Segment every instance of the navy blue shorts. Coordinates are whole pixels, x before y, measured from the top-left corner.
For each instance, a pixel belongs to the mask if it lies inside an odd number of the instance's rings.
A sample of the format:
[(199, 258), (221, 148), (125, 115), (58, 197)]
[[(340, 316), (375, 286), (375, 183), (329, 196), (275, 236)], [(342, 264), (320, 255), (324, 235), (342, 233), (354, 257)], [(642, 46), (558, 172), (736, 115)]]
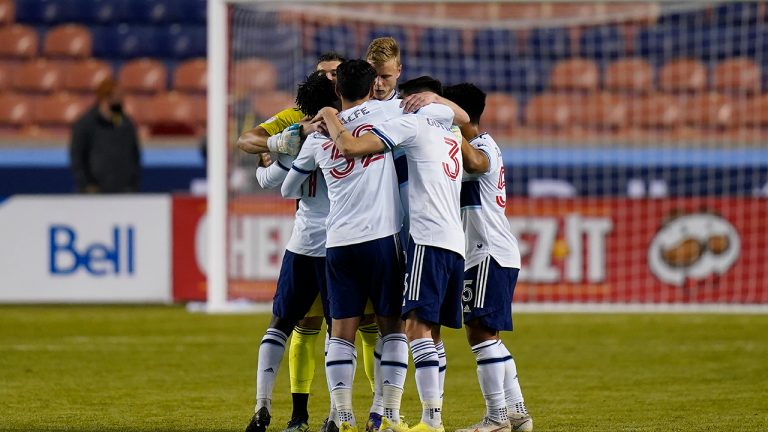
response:
[(471, 268), (465, 272), (462, 299), (464, 323), (477, 318), (485, 326), (491, 329), (499, 331), (511, 331), (513, 327), (512, 320), (512, 302), (514, 291), (518, 277), (519, 269), (502, 267), (489, 255), (479, 264)]
[(423, 321), (453, 328), (461, 328), (462, 322), (461, 296), (464, 276), (464, 258), (459, 254), (449, 250), (431, 246), (417, 245), (412, 238), (409, 242), (407, 257), (407, 269), (403, 299), (402, 315), (404, 319), (411, 311), (415, 312), (417, 317)]
[(327, 248), (326, 274), (328, 285), (328, 299), (330, 307), (330, 315), (334, 320), (362, 316), (368, 299), (370, 299), (376, 315), (386, 317), (400, 315), (403, 283), (403, 268), (399, 237), (397, 234), (357, 244)]
[(273, 315), (284, 319), (301, 320), (307, 313), (318, 295), (322, 298), (324, 311), (328, 311), (325, 268), (326, 264), (326, 258), (303, 255), (286, 250), (282, 262), (275, 295), (273, 299)]

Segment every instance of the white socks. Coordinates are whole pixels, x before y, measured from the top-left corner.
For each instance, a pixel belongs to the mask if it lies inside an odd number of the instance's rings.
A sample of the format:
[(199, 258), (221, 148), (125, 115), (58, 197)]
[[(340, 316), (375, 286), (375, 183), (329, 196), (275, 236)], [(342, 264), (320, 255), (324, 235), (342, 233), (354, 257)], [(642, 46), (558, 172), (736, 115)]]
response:
[(489, 340), (471, 347), (476, 356), (478, 381), (486, 403), (486, 416), (492, 420), (500, 423), (508, 421), (504, 386), (505, 380), (505, 364), (507, 360), (507, 356), (500, 347), (501, 343), (497, 340)]
[(441, 414), (442, 402), (439, 385), (439, 364), (437, 351), (434, 343), (431, 338), (422, 338), (411, 341), (410, 346), (415, 367), (415, 376), (418, 392), (422, 403), (423, 411), (421, 421), (435, 428), (440, 427), (442, 423)]
[(402, 333), (394, 333), (381, 338), (382, 342), (381, 375), (383, 403), (383, 416), (396, 424), (400, 422), (400, 415), (399, 413), (407, 369), (408, 355), (408, 346), (406, 335)]
[(271, 413), (271, 400), (273, 388), (280, 364), (284, 354), (287, 335), (281, 331), (273, 328), (269, 328), (262, 339), (259, 349), (257, 365), (256, 402), (256, 412), (262, 407), (266, 407)]
[(354, 344), (340, 338), (331, 337), (329, 341), (328, 351), (326, 357), (326, 375), (331, 392), (331, 396), (337, 412), (338, 424), (346, 422), (355, 427), (355, 420), (352, 407), (352, 388), (356, 365), (356, 350)]
[(505, 369), (504, 388), (506, 399), (506, 403), (509, 414), (514, 413), (529, 414), (525, 406), (523, 397), (517, 374), (516, 365), (514, 360), (509, 351), (501, 341), (500, 341), (499, 347), (507, 360), (504, 363)]
[(384, 411), (383, 402), (382, 375), (381, 368), (382, 352), (383, 342), (382, 337), (380, 334), (374, 347), (374, 390), (373, 401), (370, 410), (371, 413), (376, 413), (382, 416)]
[(446, 374), (447, 366), (447, 361), (445, 349), (443, 341), (442, 340), (436, 344), (436, 348), (438, 356), (439, 368), (439, 385), (440, 395), (441, 399), (444, 399), (444, 386)]

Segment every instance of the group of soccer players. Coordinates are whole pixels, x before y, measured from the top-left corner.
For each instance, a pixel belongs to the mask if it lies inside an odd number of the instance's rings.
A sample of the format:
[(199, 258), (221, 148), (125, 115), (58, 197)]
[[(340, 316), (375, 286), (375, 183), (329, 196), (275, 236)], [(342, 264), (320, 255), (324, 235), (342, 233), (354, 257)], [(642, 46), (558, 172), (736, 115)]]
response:
[[(488, 134), (480, 134), (479, 125), (486, 95), (471, 83), (444, 87), (435, 78), (423, 77), (396, 86), (401, 70), (399, 47), (393, 38), (379, 38), (370, 43), (365, 60), (346, 60), (331, 52), (320, 57), (316, 72), (298, 87), (296, 108), (283, 111), (240, 137), (238, 144), (243, 151), (261, 154), (262, 166), (256, 170), (261, 187), (280, 188), (284, 198), (298, 198), (295, 226), (283, 259), (274, 300), (273, 317), (259, 348), (255, 413), (246, 431), (264, 432), (271, 421), (271, 395), (288, 336), (293, 334), (289, 353), (293, 410), (286, 432), (305, 432), (308, 428), (307, 402), (314, 369), (312, 349), (324, 316), (327, 322), (325, 367), (332, 408), (321, 430), (329, 432), (357, 430), (352, 404), (352, 387), (357, 361), (355, 333), (362, 334), (366, 370), (374, 395), (365, 431), (418, 432), (443, 432), (442, 409), (446, 356), (440, 333), (441, 326), (466, 329), (468, 342), (476, 356), (478, 377), (487, 408), (484, 419), (461, 432), (503, 432), (513, 430), (532, 430), (532, 420), (524, 404), (514, 361), (499, 337), (499, 332), (512, 329), (511, 302), (520, 266), (520, 254), (505, 215), (506, 196), (503, 161), (498, 146)], [(416, 384), (423, 409), (420, 422), (411, 428), (400, 417), (399, 409), (405, 383), (409, 347), (414, 362)]]

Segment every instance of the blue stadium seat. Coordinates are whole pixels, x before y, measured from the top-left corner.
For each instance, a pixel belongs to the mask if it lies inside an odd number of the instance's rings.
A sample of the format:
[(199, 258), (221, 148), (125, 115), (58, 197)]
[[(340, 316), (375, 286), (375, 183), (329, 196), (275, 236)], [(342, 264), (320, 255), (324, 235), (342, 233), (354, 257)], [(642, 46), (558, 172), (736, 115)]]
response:
[(103, 25), (114, 24), (126, 21), (130, 15), (131, 0), (74, 0), (75, 5), (73, 20), (84, 23), (97, 24)]
[(77, 7), (77, 2), (74, 0), (24, 0), (15, 2), (15, 17), (17, 22), (32, 25), (52, 25), (73, 20)]
[(591, 59), (599, 62), (603, 62), (615, 60), (626, 55), (624, 40), (624, 36), (620, 29), (616, 26), (599, 26), (585, 29), (581, 34), (579, 40), (579, 53), (581, 57)]
[[(259, 26), (239, 27), (233, 31), (231, 40), (232, 50), (235, 56), (275, 58), (287, 56), (292, 57), (301, 47), (301, 39), (298, 30), (286, 25), (277, 26), (273, 25), (271, 26)], [(309, 57), (314, 59), (314, 55)]]
[(483, 61), (476, 62), (467, 68), (467, 80), (475, 84), (485, 91), (494, 91), (512, 93), (519, 95), (531, 95), (541, 92), (545, 88), (551, 67), (551, 63), (547, 61), (541, 61), (529, 59), (514, 59), (510, 61), (495, 61), (491, 62)]
[(733, 2), (723, 4), (715, 8), (713, 13), (714, 17), (715, 25), (722, 28), (735, 27), (754, 27), (761, 21), (760, 17), (759, 2)]
[(516, 38), (515, 33), (509, 30), (499, 29), (485, 29), (477, 32), (474, 38), (473, 49), (473, 58), (480, 60), (484, 59), (495, 60), (509, 60), (517, 56)]
[(174, 24), (165, 31), (165, 52), (173, 58), (182, 59), (193, 57), (202, 57), (206, 55), (207, 42), (206, 37), (206, 30), (205, 26), (194, 25), (188, 26), (183, 26), (178, 24)]
[(179, 21), (194, 24), (205, 24), (207, 20), (207, 0), (174, 0), (184, 5), (180, 9)]
[(657, 24), (662, 26), (693, 27), (700, 27), (707, 24), (708, 19), (707, 15), (707, 11), (705, 7), (700, 7), (694, 10), (662, 13), (657, 20)]
[(635, 50), (641, 57), (645, 58), (655, 65), (660, 65), (672, 59), (680, 57), (690, 57), (701, 58), (704, 53), (704, 45), (702, 41), (703, 32), (703, 28), (696, 28), (672, 26), (657, 26), (641, 30), (637, 37), (635, 45)]
[(312, 39), (312, 46), (310, 47), (309, 54), (314, 56), (318, 56), (322, 53), (333, 50), (338, 52), (348, 58), (353, 58), (357, 57), (357, 43), (355, 33), (351, 28), (341, 25), (333, 26), (319, 28), (314, 35)]
[(461, 31), (455, 29), (441, 28), (429, 28), (424, 31), (419, 39), (418, 54), (421, 57), (439, 57), (462, 58), (463, 56)]
[(168, 46), (163, 44), (163, 36), (157, 28), (149, 26), (131, 26), (123, 24), (116, 27), (109, 27), (93, 28), (93, 52), (95, 57), (110, 58), (127, 58), (162, 56), (168, 54), (164, 49)]
[[(441, 81), (445, 85), (451, 85), (466, 81), (468, 74), (466, 69), (467, 64), (463, 58), (436, 57), (430, 56), (428, 57), (409, 57), (403, 67), (407, 72), (407, 78), (410, 79), (421, 76), (428, 75)], [(401, 82), (404, 81), (401, 77)]]
[(768, 48), (768, 42), (763, 38), (768, 37), (768, 33), (763, 29), (759, 29), (756, 27), (735, 27), (731, 26), (725, 27), (713, 26), (703, 30), (703, 36), (700, 43), (703, 45), (701, 59), (711, 61), (720, 60), (731, 57), (737, 57), (744, 56), (754, 58), (768, 51), (763, 51), (759, 45), (763, 44), (765, 48)]
[(565, 28), (537, 28), (532, 30), (528, 40), (527, 49), (527, 56), (536, 59), (556, 60), (566, 58), (571, 55), (571, 51), (569, 30)]

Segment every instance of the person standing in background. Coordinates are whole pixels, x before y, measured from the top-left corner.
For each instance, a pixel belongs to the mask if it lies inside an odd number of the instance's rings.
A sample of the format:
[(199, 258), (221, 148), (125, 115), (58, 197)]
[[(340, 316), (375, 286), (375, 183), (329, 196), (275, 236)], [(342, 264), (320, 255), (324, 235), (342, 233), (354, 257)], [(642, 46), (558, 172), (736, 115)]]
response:
[(115, 81), (108, 77), (98, 87), (96, 91), (97, 100), (95, 105), (81, 116), (73, 126), (70, 145), (70, 162), (77, 190), (82, 193), (124, 193), (137, 192), (139, 188), (140, 170), (140, 148), (135, 125), (123, 111), (123, 93)]

